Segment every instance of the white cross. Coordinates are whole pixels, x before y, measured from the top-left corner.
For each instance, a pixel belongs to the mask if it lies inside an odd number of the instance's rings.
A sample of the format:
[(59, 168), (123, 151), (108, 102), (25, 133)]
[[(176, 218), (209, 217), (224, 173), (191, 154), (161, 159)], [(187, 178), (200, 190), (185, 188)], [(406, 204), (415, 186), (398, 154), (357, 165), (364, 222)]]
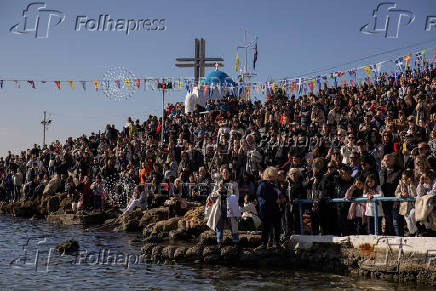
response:
[(215, 65), (216, 71), (218, 71), (219, 64), (216, 62)]

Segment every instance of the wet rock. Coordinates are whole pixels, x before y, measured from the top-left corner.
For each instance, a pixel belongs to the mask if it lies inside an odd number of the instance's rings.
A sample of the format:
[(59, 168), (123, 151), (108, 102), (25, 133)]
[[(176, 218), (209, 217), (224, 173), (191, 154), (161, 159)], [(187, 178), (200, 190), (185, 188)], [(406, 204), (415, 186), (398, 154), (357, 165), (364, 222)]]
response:
[(175, 217), (170, 219), (157, 222), (153, 227), (152, 232), (157, 233), (163, 232), (167, 232), (178, 229), (178, 223), (181, 218), (179, 217)]
[(194, 235), (198, 235), (203, 232), (209, 229), (204, 218), (204, 206), (201, 206), (188, 210), (184, 216), (186, 231)]
[(152, 243), (147, 243), (141, 248), (141, 252), (144, 254), (151, 255), (152, 253), (152, 249), (158, 244)]
[(170, 240), (179, 241), (187, 241), (191, 239), (190, 233), (189, 235), (185, 230), (181, 230), (177, 229), (178, 230), (173, 230), (169, 232), (169, 238)]
[(163, 258), (172, 259), (174, 259), (175, 252), (177, 248), (177, 247), (172, 246), (168, 246), (168, 247), (163, 248), (161, 252)]
[(64, 254), (71, 254), (79, 250), (79, 244), (77, 241), (73, 240), (70, 240), (66, 241), (57, 245), (56, 246), (55, 248), (59, 253)]
[(156, 246), (152, 248), (152, 253), (151, 253), (153, 261), (160, 261), (162, 258), (162, 254), (161, 254), (163, 247), (159, 245)]
[(188, 247), (180, 247), (176, 248), (176, 249), (174, 253), (174, 259), (176, 260), (180, 260), (184, 259), (186, 254), (187, 248)]
[(148, 225), (152, 223), (156, 223), (160, 221), (168, 219), (169, 213), (169, 209), (166, 207), (161, 207), (159, 208), (154, 208), (149, 210), (145, 210), (143, 213), (142, 217), (140, 218), (140, 222), (139, 224), (141, 228), (145, 228)]
[(233, 263), (237, 260), (239, 256), (237, 248), (232, 246), (226, 246), (221, 249), (221, 255), (224, 260), (228, 262)]
[(206, 246), (211, 245), (212, 245), (216, 244), (216, 236), (215, 232), (211, 230), (208, 230), (200, 234), (199, 241), (199, 243)]
[(58, 211), (60, 203), (59, 197), (57, 196), (51, 196), (48, 198), (47, 205), (47, 212), (49, 213), (53, 213)]
[(221, 258), (221, 253), (218, 247), (216, 246), (208, 246), (203, 249), (203, 261), (208, 264), (215, 264), (219, 262)]
[(200, 245), (196, 245), (192, 247), (191, 247), (186, 250), (185, 259), (193, 261), (197, 260), (202, 259), (203, 248), (204, 247)]
[(45, 187), (43, 192), (43, 196), (51, 196), (55, 194), (60, 188), (61, 184), (60, 176), (57, 174), (55, 174)]

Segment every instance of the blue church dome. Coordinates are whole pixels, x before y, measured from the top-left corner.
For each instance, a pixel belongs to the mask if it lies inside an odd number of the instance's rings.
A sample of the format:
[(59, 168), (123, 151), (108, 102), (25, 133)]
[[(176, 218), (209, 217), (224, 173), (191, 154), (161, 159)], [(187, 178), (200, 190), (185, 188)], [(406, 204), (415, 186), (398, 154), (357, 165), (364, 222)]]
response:
[(232, 79), (225, 73), (221, 71), (217, 70), (215, 70), (208, 73), (200, 83), (203, 85), (217, 84), (224, 85), (233, 85), (234, 83)]

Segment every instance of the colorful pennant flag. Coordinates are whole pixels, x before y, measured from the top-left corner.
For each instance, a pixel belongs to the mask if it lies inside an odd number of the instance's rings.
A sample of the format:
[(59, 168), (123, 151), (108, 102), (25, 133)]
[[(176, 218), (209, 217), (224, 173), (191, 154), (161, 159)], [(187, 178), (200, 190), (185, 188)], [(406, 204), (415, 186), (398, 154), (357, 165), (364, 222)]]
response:
[(81, 81), (82, 87), (85, 92), (86, 90), (86, 81)]
[(127, 88), (131, 87), (130, 86), (130, 82), (127, 78), (125, 81), (124, 79), (124, 82)]
[(59, 91), (60, 89), (60, 81), (54, 81), (58, 89)]
[(3, 86), (4, 81), (2, 80), (0, 80), (0, 87), (2, 90)]
[(404, 59), (405, 58), (401, 57), (396, 60), (395, 61), (396, 66), (402, 71), (403, 69), (403, 65)]
[(93, 81), (96, 91), (98, 91), (99, 85), (99, 81), (95, 80)]
[(363, 68), (366, 73), (367, 73), (367, 74), (369, 78), (371, 70), (370, 66), (366, 66)]
[(406, 70), (411, 57), (410, 53), (409, 55), (404, 56), (405, 68)]
[(118, 88), (121, 88), (121, 85), (120, 80), (115, 80), (115, 82)]
[(140, 79), (135, 79), (135, 83), (138, 89), (139, 87), (140, 89)]
[(239, 55), (237, 50), (236, 58), (235, 71), (236, 72), (240, 71), (239, 70)]
[(17, 88), (20, 88), (20, 84), (18, 80), (14, 80), (15, 84), (16, 84)]
[(73, 81), (68, 81), (69, 84), (72, 89), (73, 90), (74, 90), (74, 86)]
[(28, 80), (30, 81), (26, 81), (33, 87), (31, 88), (35, 89), (35, 84), (33, 80)]

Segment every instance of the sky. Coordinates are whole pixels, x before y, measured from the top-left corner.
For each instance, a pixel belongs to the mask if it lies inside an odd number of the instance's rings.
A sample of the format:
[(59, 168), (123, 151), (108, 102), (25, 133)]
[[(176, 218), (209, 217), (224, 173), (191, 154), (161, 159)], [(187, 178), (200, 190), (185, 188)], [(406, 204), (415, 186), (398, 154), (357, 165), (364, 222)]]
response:
[[(386, 38), (384, 33), (365, 34), (360, 31), (361, 27), (371, 22), (373, 12), (382, 1), (362, 0), (301, 1), (279, 0), (198, 1), (103, 0), (50, 0), (44, 1), (0, 0), (0, 80), (101, 80), (108, 70), (120, 66), (128, 69), (138, 77), (193, 77), (193, 70), (189, 68), (175, 68), (175, 59), (179, 57), (192, 57), (194, 52), (194, 38), (206, 38), (206, 57), (224, 57), (224, 70), (234, 79), (238, 74), (234, 71), (236, 47), (242, 45), (244, 29), (250, 41), (258, 36), (258, 57), (255, 81), (277, 80), (287, 77), (297, 77), (310, 72), (334, 68), (332, 71), (370, 64), (411, 52), (419, 48), (431, 48), (436, 46), (436, 28), (425, 31), (427, 16), (436, 16), (436, 2), (431, 0), (411, 1), (389, 1), (396, 4), (396, 9), (405, 10), (416, 18), (407, 26), (407, 19), (402, 17), (397, 38)], [(6, 82), (0, 92), (0, 156), (4, 156), (9, 149), (16, 153), (31, 147), (35, 143), (42, 144), (42, 127), (40, 123), (45, 110), (52, 123), (47, 132), (47, 144), (57, 139), (63, 142), (69, 136), (75, 137), (104, 129), (106, 123), (114, 124), (119, 128), (123, 126), (129, 116), (143, 120), (150, 114), (159, 115), (161, 111), (161, 96), (159, 92), (139, 89), (128, 100), (118, 101), (108, 98), (100, 91), (96, 92), (89, 83), (85, 92), (77, 82), (73, 90), (63, 83), (60, 91), (54, 83), (36, 84), (35, 90), (26, 82), (21, 82), (21, 88), (17, 88), (14, 83)], [(80, 31), (75, 31), (77, 16), (83, 16), (93, 20), (106, 14), (115, 19), (165, 19), (165, 31), (135, 31), (128, 34), (117, 31), (88, 31), (82, 27)], [(50, 23), (48, 38), (36, 39), (35, 33), (15, 34), (10, 32), (11, 27), (23, 21), (23, 10), (32, 2), (42, 2), (46, 4), (46, 8), (62, 12), (66, 19), (60, 24)], [(166, 102), (184, 101), (186, 91), (167, 93)], [(434, 53), (429, 51), (427, 56), (433, 58)], [(241, 50), (240, 57), (243, 66), (243, 55)], [(383, 70), (391, 69), (388, 64)]]

